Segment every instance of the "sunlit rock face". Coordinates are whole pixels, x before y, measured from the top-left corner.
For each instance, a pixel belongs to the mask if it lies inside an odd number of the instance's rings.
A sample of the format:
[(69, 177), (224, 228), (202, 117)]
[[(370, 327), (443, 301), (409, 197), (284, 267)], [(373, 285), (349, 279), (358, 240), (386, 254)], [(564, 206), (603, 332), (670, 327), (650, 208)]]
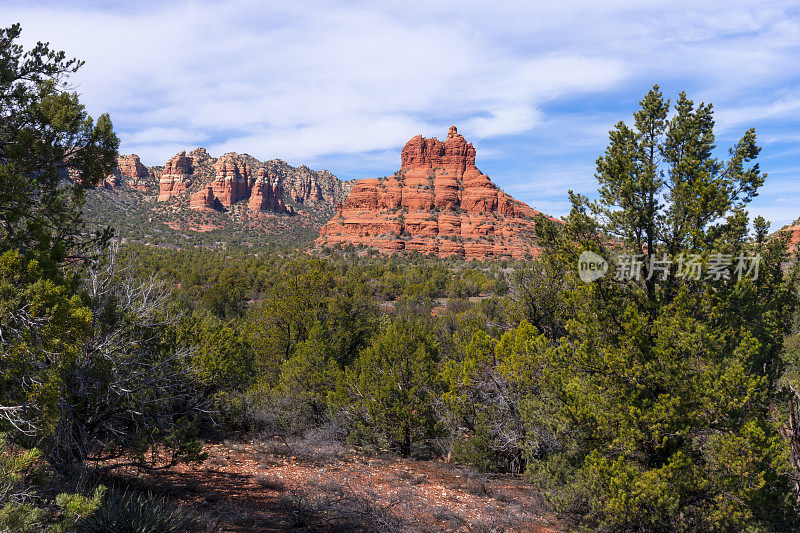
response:
[(193, 170), (192, 160), (187, 156), (185, 151), (181, 151), (165, 163), (159, 182), (159, 192), (158, 201), (165, 201), (173, 197), (186, 192), (191, 184), (190, 176)]
[(212, 158), (203, 147), (188, 153), (183, 151), (171, 158), (165, 165), (160, 177), (158, 202), (187, 203), (191, 209), (200, 210), (212, 209), (224, 211), (237, 203), (246, 201), (247, 208), (253, 212), (269, 212), (291, 214), (295, 212), (294, 207), (286, 202), (287, 198), (296, 204), (308, 207), (319, 212), (328, 212), (349, 193), (352, 184), (341, 180), (326, 170), (314, 171), (305, 166), (294, 167), (279, 159), (260, 162), (248, 154), (227, 153), (218, 158)]
[(409, 140), (401, 151), (401, 169), (389, 177), (364, 179), (355, 183), (347, 199), (337, 207), (337, 213), (321, 230), (317, 245), (360, 244), (376, 248), (383, 252), (415, 251), (443, 256), (458, 254), (473, 259), (508, 256), (517, 258), (537, 255), (540, 250), (533, 239), (536, 211), (506, 194), (475, 166), (476, 149), (452, 125), (444, 141), (416, 136)]

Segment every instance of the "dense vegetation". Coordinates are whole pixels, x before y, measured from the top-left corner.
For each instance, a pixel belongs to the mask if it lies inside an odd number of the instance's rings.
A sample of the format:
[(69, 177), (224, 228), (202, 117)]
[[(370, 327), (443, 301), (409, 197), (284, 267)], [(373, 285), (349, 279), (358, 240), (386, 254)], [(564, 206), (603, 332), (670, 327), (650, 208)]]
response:
[[(631, 125), (616, 124), (605, 154), (597, 160), (598, 201), (572, 194), (573, 209), (562, 225), (541, 218), (536, 229), (544, 253), (534, 261), (473, 262), (328, 251), (323, 257), (253, 248), (174, 249), (114, 243), (108, 232), (92, 234), (80, 223), (82, 195), (112, 169), (117, 143), (107, 116), (92, 122), (73, 93), (61, 91), (60, 80), (80, 65), (41, 45), (26, 53), (16, 43), (18, 25), (0, 33), (1, 69), (0, 190), (11, 193), (0, 202), (0, 432), (0, 530), (110, 530), (139, 519), (147, 530), (176, 530), (187, 523), (161, 500), (102, 487), (103, 475), (123, 465), (149, 470), (204, 459), (202, 439), (269, 431), (286, 439), (321, 430), (356, 447), (416, 457), (447, 458), (482, 471), (519, 473), (542, 490), (569, 528), (606, 531), (789, 531), (798, 527), (798, 344), (796, 270), (781, 239), (766, 240), (767, 222), (756, 218), (752, 236), (745, 207), (763, 183), (754, 131), (748, 131), (724, 161), (715, 157), (712, 108), (680, 95), (672, 111), (656, 86), (644, 97)], [(716, 254), (762, 257), (758, 277), (735, 275), (693, 279), (661, 260), (691, 253), (708, 268)], [(590, 284), (580, 280), (575, 265), (585, 249), (609, 258), (632, 252), (642, 261), (641, 277), (606, 276)]]

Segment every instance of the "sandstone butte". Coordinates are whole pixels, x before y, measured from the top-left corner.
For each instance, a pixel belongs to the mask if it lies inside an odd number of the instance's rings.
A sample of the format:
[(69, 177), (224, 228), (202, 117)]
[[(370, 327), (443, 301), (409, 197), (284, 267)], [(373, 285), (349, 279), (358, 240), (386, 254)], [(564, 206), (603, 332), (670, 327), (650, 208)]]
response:
[(192, 173), (192, 165), (191, 158), (187, 157), (186, 152), (182, 151), (165, 163), (164, 167), (159, 180), (159, 190), (158, 201), (165, 201), (172, 197), (188, 191), (188, 188), (191, 183), (190, 176)]
[(445, 257), (458, 254), (470, 259), (510, 256), (516, 258), (539, 255), (540, 249), (534, 241), (535, 219), (539, 212), (506, 194), (475, 166), (475, 149), (452, 125), (444, 142), (435, 138), (427, 139), (418, 135), (407, 142), (401, 153), (401, 169), (390, 177), (357, 181), (345, 202), (337, 206), (337, 213), (321, 230), (317, 245), (366, 245), (385, 253), (413, 251)]
[(144, 191), (150, 189), (150, 182), (155, 179), (155, 173), (150, 169), (141, 163), (139, 156), (135, 154), (123, 155), (117, 157), (117, 168), (120, 176), (126, 179), (130, 187), (137, 190)]

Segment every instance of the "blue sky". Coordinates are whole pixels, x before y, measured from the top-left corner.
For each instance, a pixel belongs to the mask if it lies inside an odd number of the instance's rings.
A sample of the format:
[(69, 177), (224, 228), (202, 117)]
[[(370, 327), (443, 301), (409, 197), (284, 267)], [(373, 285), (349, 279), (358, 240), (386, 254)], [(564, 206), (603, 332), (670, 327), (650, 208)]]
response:
[(672, 2), (628, 1), (491, 2), (260, 2), (249, 0), (230, 2), (39, 2), (0, 0), (2, 23), (22, 22), (25, 43), (46, 40), (87, 62), (72, 82), (93, 114), (109, 111), (122, 142), (122, 153), (138, 153), (146, 164), (161, 164), (179, 150), (205, 145), (214, 156), (232, 150), (327, 169), (344, 179), (388, 175), (398, 168), (400, 147), (415, 134), (444, 137), (451, 123), (477, 146), (477, 165), (506, 191), (542, 211), (559, 216), (568, 212), (567, 189), (590, 195), (595, 191), (594, 162), (606, 147), (608, 130), (619, 120), (629, 121), (641, 96), (656, 82), (672, 101), (681, 89), (697, 102), (713, 102), (717, 111), (717, 138), (721, 155), (750, 127), (756, 128), (763, 149), (760, 164), (770, 177), (749, 211), (766, 216), (776, 228), (800, 217), (800, 3), (795, 2), (680, 1)]

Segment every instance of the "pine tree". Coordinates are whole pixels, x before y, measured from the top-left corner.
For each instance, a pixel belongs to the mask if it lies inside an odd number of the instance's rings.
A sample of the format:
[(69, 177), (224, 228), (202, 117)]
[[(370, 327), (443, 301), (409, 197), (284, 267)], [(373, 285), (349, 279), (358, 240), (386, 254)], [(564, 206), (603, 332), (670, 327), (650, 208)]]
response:
[[(560, 449), (530, 467), (533, 476), (569, 468), (568, 483), (551, 494), (586, 527), (606, 531), (755, 530), (786, 529), (795, 520), (786, 459), (786, 446), (777, 433), (774, 415), (780, 403), (781, 348), (795, 301), (791, 280), (784, 275), (785, 247), (763, 244), (764, 224), (759, 222), (755, 241), (748, 238), (746, 207), (766, 177), (753, 162), (758, 154), (754, 130), (748, 130), (723, 162), (715, 157), (712, 105), (695, 105), (682, 92), (670, 117), (667, 104), (656, 86), (642, 100), (631, 127), (619, 122), (611, 132), (609, 146), (597, 163), (599, 199), (595, 204), (573, 194), (574, 208), (562, 231), (541, 229), (549, 242), (544, 261), (576, 265), (579, 249), (590, 249), (612, 259), (612, 253), (638, 254), (643, 264), (640, 277), (617, 279), (613, 272), (593, 283), (583, 283), (571, 275), (560, 295), (561, 307), (571, 310), (562, 335), (543, 351), (542, 395), (556, 403), (557, 412), (546, 424), (555, 431)], [(717, 252), (734, 257), (761, 254), (760, 272), (756, 280), (735, 276), (694, 280), (681, 277), (677, 262), (657, 270), (651, 261), (682, 254), (696, 254), (704, 264)]]
[(325, 336), (322, 324), (317, 322), (311, 327), (308, 338), (299, 344), (295, 353), (282, 364), (279, 380), (279, 389), (287, 397), (304, 402), (311, 408), (311, 412), (318, 418), (322, 416), (326, 405), (328, 394), (335, 389), (340, 374), (340, 370), (332, 355), (332, 350)]
[(101, 115), (96, 122), (87, 114), (76, 93), (68, 91), (67, 76), (77, 71), (83, 63), (75, 59), (66, 59), (65, 53), (51, 50), (46, 43), (39, 43), (28, 51), (15, 42), (21, 34), (20, 24), (0, 29), (0, 184), (0, 253), (14, 248), (27, 253), (36, 250), (57, 262), (78, 251), (88, 243), (81, 220), (80, 209), (85, 191), (97, 185), (113, 168), (119, 141), (115, 135), (108, 114)]
[(371, 345), (364, 349), (353, 366), (349, 369), (333, 397), (333, 404), (343, 408), (350, 419), (354, 439), (367, 441), (380, 445), (387, 445), (406, 457), (411, 454), (413, 444), (424, 441), (434, 436), (438, 429), (434, 411), (434, 401), (441, 390), (438, 375), (439, 348), (430, 326), (420, 319), (402, 319), (391, 324), (373, 339)]
[(192, 380), (183, 375), (189, 354), (167, 340), (171, 320), (166, 309), (170, 291), (156, 279), (137, 279), (119, 259), (116, 247), (106, 247), (108, 234), (88, 235), (80, 217), (84, 194), (113, 170), (118, 142), (108, 115), (101, 115), (96, 122), (87, 114), (76, 93), (68, 91), (67, 77), (83, 64), (40, 43), (27, 52), (16, 42), (21, 32), (19, 24), (0, 30), (0, 337), (0, 428), (16, 444), (38, 448), (53, 468), (69, 473), (88, 459), (103, 461), (137, 451), (142, 464), (146, 450), (166, 450), (170, 460), (200, 457), (193, 418), (202, 399)]

